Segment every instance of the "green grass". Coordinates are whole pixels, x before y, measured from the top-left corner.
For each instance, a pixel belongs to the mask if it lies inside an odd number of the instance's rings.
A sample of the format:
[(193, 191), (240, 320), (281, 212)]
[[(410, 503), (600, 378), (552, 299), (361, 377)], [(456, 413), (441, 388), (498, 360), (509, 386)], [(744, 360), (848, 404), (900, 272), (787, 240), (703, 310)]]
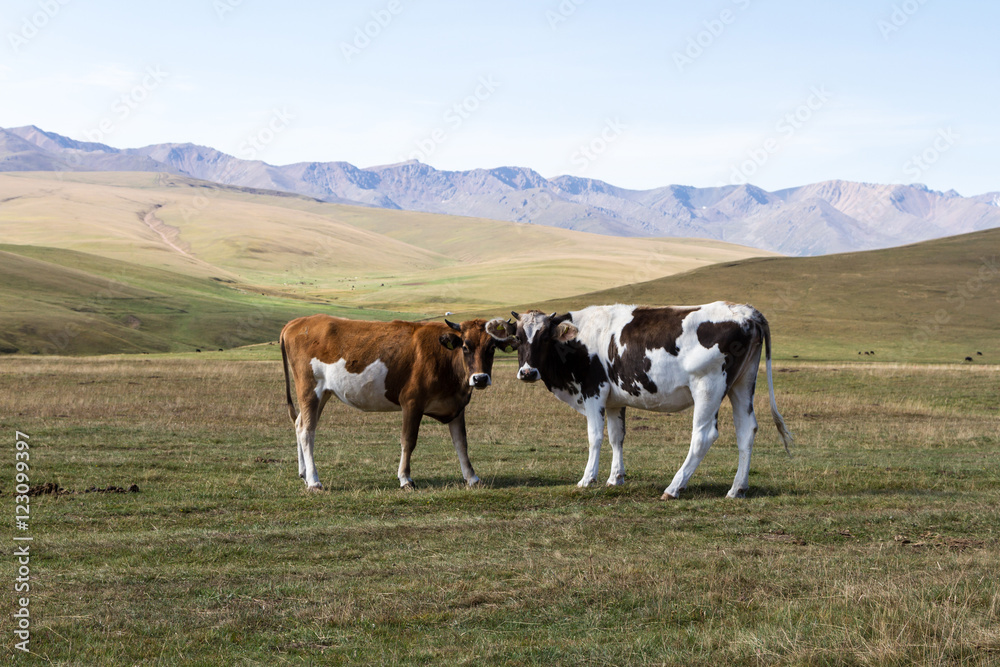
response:
[[(721, 414), (722, 434), (679, 501), (662, 503), (658, 497), (686, 454), (690, 416), (629, 412), (624, 487), (576, 489), (586, 458), (585, 421), (538, 386), (516, 383), (511, 358), (498, 360), (491, 389), (477, 393), (469, 410), (470, 454), (485, 488), (464, 489), (446, 428), (427, 420), (413, 460), (417, 493), (398, 491), (398, 415), (364, 414), (331, 402), (317, 435), (317, 465), (328, 491), (308, 494), (298, 480), (292, 427), (284, 411), (281, 368), (267, 344), (237, 353), (71, 358), (10, 356), (0, 359), (0, 431), (9, 438), (0, 487), (11, 517), (14, 429), (31, 434), (31, 483), (56, 482), (68, 489), (138, 484), (140, 494), (77, 494), (32, 497), (32, 658), (16, 656), (24, 664), (347, 664), (990, 665), (1000, 660), (1000, 501), (998, 367), (782, 362), (775, 377), (779, 405), (798, 440), (791, 459), (784, 454), (761, 396), (749, 498), (726, 500), (737, 460), (731, 422)], [(13, 608), (13, 558), (3, 558), (5, 656), (14, 653), (7, 629)], [(610, 451), (602, 451), (602, 473), (608, 470)]]
[[(66, 249), (201, 278), (223, 278), (253, 291), (276, 292), (356, 309), (403, 310), (418, 315), (566, 296), (662, 276), (714, 263), (773, 253), (711, 240), (616, 238), (547, 227), (473, 218), (330, 204), (300, 196), (226, 186), (163, 173), (0, 173), (0, 225), (5, 243)], [(545, 248), (544, 261), (539, 261), (539, 248)]]
[(803, 258), (759, 258), (711, 266), (681, 274), (558, 300), (520, 306), (561, 312), (597, 303), (634, 303), (658, 305), (698, 304), (719, 300), (752, 303), (768, 317), (775, 341), (775, 353), (781, 357), (820, 360), (858, 360), (860, 352), (875, 352), (875, 361), (961, 363), (969, 355), (975, 363), (1000, 361), (1000, 229), (994, 229), (891, 249)]
[[(1000, 230), (991, 230), (898, 248), (809, 258), (747, 257), (755, 251), (708, 241), (673, 239), (620, 239), (534, 226), (458, 217), (333, 205), (299, 197), (224, 187), (162, 174), (0, 174), (0, 219), (6, 241), (31, 245), (0, 245), (0, 351), (83, 354), (228, 348), (275, 340), (282, 324), (299, 315), (325, 311), (365, 319), (438, 317), (451, 310), (459, 318), (507, 314), (512, 305), (562, 311), (595, 303), (693, 304), (723, 299), (755, 304), (770, 320), (777, 358), (823, 361), (870, 359), (898, 362), (996, 363), (1000, 356)], [(177, 233), (189, 256), (172, 249), (143, 223), (141, 213), (152, 210)]]
[(274, 339), (287, 320), (319, 311), (354, 318), (375, 319), (412, 318), (397, 312), (334, 305), (273, 292), (254, 291), (226, 279), (197, 277), (69, 250), (28, 246), (0, 245), (0, 351), (36, 354), (94, 354), (116, 352), (214, 351)]

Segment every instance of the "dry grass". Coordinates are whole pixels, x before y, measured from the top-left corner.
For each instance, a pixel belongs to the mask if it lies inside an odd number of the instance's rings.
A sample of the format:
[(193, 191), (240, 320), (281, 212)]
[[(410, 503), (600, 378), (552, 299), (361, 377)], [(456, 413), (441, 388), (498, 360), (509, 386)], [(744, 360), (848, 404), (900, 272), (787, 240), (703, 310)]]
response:
[(772, 327), (777, 355), (817, 361), (873, 361), (897, 363), (945, 363), (996, 364), (1000, 361), (997, 332), (1000, 328), (1000, 228), (895, 248), (815, 257), (760, 258), (707, 267), (685, 273), (536, 305), (545, 312), (569, 310), (596, 303), (697, 304), (724, 299), (740, 303), (751, 303), (765, 314)]
[[(792, 459), (786, 458), (759, 398), (761, 422), (748, 500), (724, 500), (735, 469), (735, 447), (729, 423), (679, 502), (656, 500), (686, 452), (690, 416), (629, 412), (625, 486), (579, 490), (575, 486), (586, 460), (584, 420), (536, 386), (515, 383), (510, 360), (498, 362), (493, 387), (476, 395), (469, 411), (472, 460), (486, 488), (464, 490), (445, 427), (427, 421), (412, 466), (420, 491), (406, 495), (397, 490), (398, 415), (363, 414), (331, 403), (318, 432), (317, 461), (327, 492), (307, 494), (297, 476), (292, 430), (285, 411), (279, 363), (148, 356), (144, 358), (4, 358), (0, 367), (0, 426), (32, 435), (32, 483), (53, 481), (68, 489), (137, 483), (142, 493), (43, 496), (32, 499), (37, 559), (33, 574), (34, 651), (55, 664), (411, 663), (774, 665), (994, 664), (1000, 654), (1000, 579), (997, 369), (782, 364), (776, 379), (779, 404), (798, 439)], [(10, 474), (4, 473), (0, 488), (8, 498)]]
[[(71, 249), (202, 278), (220, 277), (269, 291), (276, 290), (321, 301), (371, 309), (403, 310), (414, 313), (437, 313), (567, 296), (647, 280), (712, 264), (775, 253), (710, 240), (617, 238), (547, 227), (473, 218), (326, 204), (304, 197), (254, 193), (168, 174), (82, 173), (0, 173), (0, 217), (5, 243)], [(177, 251), (143, 221), (150, 212), (170, 230)], [(545, 262), (539, 262), (538, 248), (545, 248)]]

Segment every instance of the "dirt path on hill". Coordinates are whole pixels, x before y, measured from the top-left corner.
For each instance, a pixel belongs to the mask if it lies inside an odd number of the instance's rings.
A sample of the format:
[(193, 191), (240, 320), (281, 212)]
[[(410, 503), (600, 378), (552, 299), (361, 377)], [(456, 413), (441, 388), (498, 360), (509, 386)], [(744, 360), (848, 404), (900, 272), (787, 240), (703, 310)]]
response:
[(138, 215), (146, 225), (154, 232), (159, 235), (164, 242), (176, 251), (188, 257), (194, 258), (191, 252), (190, 246), (180, 238), (180, 230), (167, 224), (155, 216), (155, 211), (163, 205), (155, 205), (153, 209)]

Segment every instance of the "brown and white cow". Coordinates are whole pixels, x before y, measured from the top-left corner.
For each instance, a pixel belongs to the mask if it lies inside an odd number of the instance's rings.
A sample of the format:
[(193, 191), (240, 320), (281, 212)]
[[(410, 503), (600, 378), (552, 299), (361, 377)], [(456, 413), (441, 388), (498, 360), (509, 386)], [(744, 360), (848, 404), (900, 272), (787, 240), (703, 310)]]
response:
[[(324, 315), (315, 315), (292, 320), (281, 330), (280, 343), (283, 357), (289, 415), (295, 423), (300, 475), (311, 489), (322, 489), (313, 456), (316, 426), (326, 402), (334, 395), (348, 405), (363, 411), (403, 411), (401, 456), (398, 473), (401, 488), (412, 489), (414, 484), (410, 476), (410, 459), (416, 444), (421, 419), (424, 414), (448, 425), (466, 483), (471, 486), (479, 482), (468, 457), (465, 411), (474, 390), (489, 387), (496, 342), (484, 331), (485, 320), (472, 320), (461, 324), (445, 323), (382, 322), (350, 320)], [(301, 414), (296, 414), (289, 384), (289, 369), (294, 379)]]
[(671, 413), (694, 406), (692, 438), (688, 455), (661, 498), (677, 498), (718, 435), (718, 411), (725, 395), (731, 399), (739, 453), (738, 468), (729, 497), (742, 497), (748, 489), (750, 457), (757, 428), (753, 400), (762, 343), (766, 352), (766, 365), (772, 416), (787, 450), (792, 438), (776, 408), (771, 371), (771, 343), (768, 323), (762, 314), (750, 306), (717, 301), (708, 305), (681, 307), (594, 306), (561, 315), (546, 315), (536, 310), (514, 315), (516, 323), (493, 319), (485, 327), (501, 346), (518, 346), (518, 378), (529, 383), (541, 379), (553, 394), (587, 417), (590, 449), (587, 465), (578, 486), (585, 488), (597, 480), (599, 456), (606, 421), (613, 454), (608, 486), (624, 483), (623, 447), (626, 406)]

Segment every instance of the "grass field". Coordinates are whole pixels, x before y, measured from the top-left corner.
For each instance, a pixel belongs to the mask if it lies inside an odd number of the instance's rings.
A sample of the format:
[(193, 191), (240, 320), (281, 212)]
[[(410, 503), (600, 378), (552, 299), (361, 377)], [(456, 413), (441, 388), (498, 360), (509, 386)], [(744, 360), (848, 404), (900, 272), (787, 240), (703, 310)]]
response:
[(65, 249), (0, 244), (0, 351), (33, 354), (97, 354), (110, 352), (133, 353), (227, 349), (274, 338), (284, 323), (305, 313), (321, 312), (355, 318), (375, 319), (412, 318), (411, 314), (337, 305), (276, 292), (260, 292), (225, 280), (196, 277)]
[[(493, 388), (477, 393), (469, 410), (471, 457), (485, 488), (464, 489), (445, 427), (426, 422), (414, 459), (415, 493), (398, 491), (398, 415), (363, 414), (331, 402), (317, 435), (317, 465), (328, 491), (308, 494), (297, 477), (293, 430), (284, 411), (282, 377), (272, 346), (246, 354), (79, 358), (8, 356), (0, 359), (0, 432), (7, 441), (0, 480), (12, 541), (15, 429), (30, 434), (31, 484), (55, 483), (75, 493), (31, 497), (31, 657), (12, 654), (14, 557), (1, 559), (3, 656), (24, 664), (349, 664), (988, 665), (1000, 663), (1000, 430), (998, 366), (780, 362), (775, 378), (779, 405), (798, 440), (789, 459), (758, 397), (761, 420), (747, 500), (725, 500), (737, 463), (731, 423), (723, 413), (721, 436), (678, 502), (657, 500), (686, 453), (690, 416), (629, 412), (625, 456), (627, 480), (623, 488), (576, 489), (586, 458), (585, 422), (540, 387), (516, 383), (510, 358), (496, 363)], [(83, 493), (87, 488), (134, 485), (139, 493)]]
[[(15, 557), (0, 558), (2, 658), (30, 664), (353, 664), (1000, 665), (1000, 364), (1000, 229), (883, 251), (810, 258), (746, 258), (748, 250), (711, 242), (614, 239), (508, 223), (355, 208), (150, 174), (2, 174), (0, 189), (0, 297), (0, 431), (7, 440), (0, 481), (13, 542), (16, 431), (30, 434), (30, 482), (45, 493), (30, 498), (32, 658), (13, 651)], [(455, 319), (534, 307), (561, 312), (592, 303), (698, 304), (719, 299), (752, 302), (773, 325), (778, 403), (798, 441), (788, 458), (759, 398), (760, 425), (747, 500), (725, 500), (737, 463), (731, 422), (723, 409), (722, 434), (678, 502), (657, 500), (687, 452), (691, 416), (629, 412), (624, 487), (576, 489), (586, 460), (586, 423), (540, 387), (516, 383), (513, 359), (498, 359), (492, 388), (477, 393), (469, 410), (470, 454), (484, 487), (465, 490), (446, 428), (428, 419), (414, 458), (415, 493), (398, 491), (399, 415), (362, 414), (331, 402), (319, 425), (316, 462), (327, 492), (308, 494), (299, 478), (275, 337), (284, 322), (301, 314), (327, 312), (368, 319), (413, 318), (455, 310)], [(72, 357), (112, 350), (174, 354)]]
[(709, 240), (613, 238), (558, 229), (480, 219), (329, 204), (299, 196), (229, 187), (166, 174), (85, 172), (51, 173), (0, 173), (0, 352), (65, 355), (213, 350), (273, 340), (283, 323), (297, 316), (319, 312), (366, 319), (418, 319), (443, 314), (574, 295), (735, 260), (772, 253)]
[(595, 303), (696, 304), (722, 300), (753, 304), (767, 316), (776, 340), (775, 353), (781, 357), (825, 361), (870, 360), (873, 352), (875, 361), (963, 363), (968, 356), (975, 364), (1000, 362), (1000, 228), (890, 249), (812, 257), (757, 258), (711, 266), (680, 274), (532, 305), (547, 312), (563, 312)]
[(197, 278), (227, 280), (252, 290), (281, 293), (334, 305), (435, 315), (477, 307), (563, 297), (650, 279), (719, 262), (774, 255), (769, 252), (711, 240), (617, 238), (534, 225), (473, 218), (330, 204), (299, 196), (225, 186), (167, 174), (86, 172), (0, 173), (0, 242), (72, 250)]

